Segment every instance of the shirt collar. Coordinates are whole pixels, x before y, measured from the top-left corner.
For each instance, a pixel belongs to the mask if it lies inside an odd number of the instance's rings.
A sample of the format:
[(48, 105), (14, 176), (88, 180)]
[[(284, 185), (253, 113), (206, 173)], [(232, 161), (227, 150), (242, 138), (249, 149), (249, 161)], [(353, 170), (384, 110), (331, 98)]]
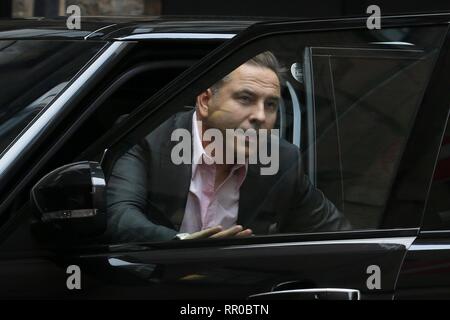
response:
[(204, 157), (206, 158), (210, 158), (206, 153), (203, 147), (202, 142), (200, 136), (202, 133), (200, 132), (202, 123), (201, 122), (201, 121), (197, 119), (197, 115), (196, 110), (193, 115), (192, 122), (192, 130), (193, 134), (192, 138), (193, 142), (192, 168), (193, 173), (195, 173), (199, 164), (204, 163), (204, 162), (202, 158)]

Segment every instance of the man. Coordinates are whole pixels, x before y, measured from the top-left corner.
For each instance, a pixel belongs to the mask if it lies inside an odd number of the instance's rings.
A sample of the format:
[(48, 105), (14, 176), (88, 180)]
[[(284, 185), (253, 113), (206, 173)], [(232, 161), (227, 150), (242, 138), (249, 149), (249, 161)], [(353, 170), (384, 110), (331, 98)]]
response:
[[(163, 241), (177, 238), (188, 239), (242, 237), (253, 235), (294, 232), (313, 232), (347, 230), (351, 228), (348, 222), (320, 190), (314, 188), (302, 170), (299, 148), (280, 139), (276, 155), (277, 173), (266, 175), (261, 174), (262, 164), (248, 161), (255, 151), (249, 147), (251, 142), (262, 141), (262, 133), (273, 130), (276, 121), (278, 105), (280, 98), (280, 66), (271, 52), (265, 52), (246, 62), (213, 86), (200, 94), (197, 98), (195, 111), (176, 114), (162, 124), (118, 160), (113, 169), (107, 188), (108, 218), (108, 229), (113, 241)], [(178, 129), (183, 129), (192, 135), (192, 158), (190, 163), (179, 163), (173, 159), (173, 151), (176, 145), (171, 136)], [(245, 163), (216, 162), (218, 150), (210, 150), (211, 138), (204, 138), (209, 129), (225, 136), (223, 153), (232, 156), (227, 158), (235, 160), (244, 155)], [(235, 143), (238, 136), (229, 136), (225, 133), (230, 129), (257, 132), (256, 139), (247, 138), (244, 143)]]

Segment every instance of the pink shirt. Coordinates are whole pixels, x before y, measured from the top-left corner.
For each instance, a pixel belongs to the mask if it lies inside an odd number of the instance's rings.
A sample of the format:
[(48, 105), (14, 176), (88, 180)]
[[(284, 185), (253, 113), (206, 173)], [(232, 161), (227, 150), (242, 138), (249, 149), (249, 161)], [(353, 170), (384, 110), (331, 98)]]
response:
[(247, 165), (235, 165), (228, 176), (216, 190), (214, 189), (216, 168), (214, 164), (210, 165), (206, 164), (203, 160), (201, 164), (200, 159), (211, 159), (206, 153), (203, 147), (197, 122), (197, 115), (195, 111), (192, 121), (193, 141), (192, 170), (192, 174), (185, 212), (181, 226), (179, 231), (190, 233), (220, 225), (225, 229), (236, 225), (239, 206), (239, 190), (246, 176), (247, 170)]

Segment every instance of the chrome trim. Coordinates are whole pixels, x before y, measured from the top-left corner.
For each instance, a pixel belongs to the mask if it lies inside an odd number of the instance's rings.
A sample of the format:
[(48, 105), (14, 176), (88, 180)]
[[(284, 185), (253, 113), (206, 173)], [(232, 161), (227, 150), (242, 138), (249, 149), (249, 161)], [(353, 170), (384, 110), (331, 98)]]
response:
[(379, 238), (357, 239), (332, 240), (316, 241), (294, 242), (286, 243), (288, 242), (278, 243), (261, 244), (247, 245), (240, 245), (221, 248), (223, 249), (221, 250), (246, 249), (276, 247), (299, 246), (329, 245), (346, 245), (373, 244), (381, 244), (379, 245), (392, 244), (403, 245), (407, 249), (409, 249), (414, 241), (415, 241), (416, 237), (401, 237)]
[(406, 42), (394, 41), (388, 41), (386, 42), (370, 42), (370, 44), (374, 44), (389, 45), (402, 45), (411, 46), (415, 46), (414, 44)]
[(98, 32), (107, 28), (117, 25), (118, 24), (110, 24), (112, 25), (108, 25), (98, 29), (94, 31), (93, 31), (86, 36), (85, 35), (84, 40), (86, 40), (93, 35)]
[(317, 288), (315, 289), (298, 289), (290, 290), (276, 291), (258, 294), (253, 295), (249, 296), (249, 299), (257, 298), (259, 297), (280, 295), (288, 293), (288, 294), (293, 293), (300, 293), (298, 294), (305, 293), (347, 293), (348, 295), (349, 300), (352, 300), (350, 299), (353, 293), (357, 295), (357, 300), (361, 300), (361, 295), (359, 290), (355, 289), (330, 288)]
[(102, 187), (106, 186), (106, 183), (104, 179), (102, 178), (96, 177), (92, 177), (91, 180), (92, 184), (94, 188), (97, 187)]
[(419, 251), (438, 250), (450, 250), (450, 243), (449, 245), (439, 244), (415, 244), (410, 247), (409, 251)]
[(202, 33), (145, 33), (143, 34), (139, 34), (131, 35), (113, 39), (118, 41), (129, 40), (135, 40), (156, 39), (208, 39), (212, 40), (217, 39), (231, 39), (237, 34), (224, 34)]
[(421, 230), (420, 233), (421, 234), (427, 235), (432, 234), (430, 235), (441, 234), (449, 234), (450, 236), (450, 229), (443, 229), (441, 230)]
[(104, 149), (102, 157), (99, 163), (101, 167), (102, 167), (103, 163), (104, 165), (104, 161), (105, 161), (108, 154), (109, 150), (107, 147), (106, 149)]
[(88, 162), (90, 163), (91, 171), (91, 179), (93, 193), (97, 188), (101, 188), (106, 186), (106, 182), (103, 171), (100, 164), (96, 162)]
[(12, 143), (10, 148), (4, 153), (0, 160), (0, 178), (5, 172), (21, 154), (24, 150), (26, 146), (30, 144), (46, 126), (52, 123), (51, 122), (59, 113), (68, 101), (77, 94), (79, 89), (83, 87), (86, 82), (95, 74), (97, 70), (119, 51), (126, 47), (127, 43), (118, 42), (114, 42), (81, 74), (77, 77), (71, 85), (32, 123), (28, 129)]
[(100, 164), (96, 162), (90, 162), (90, 169), (92, 189), (91, 193), (92, 197), (92, 202), (93, 208), (100, 209), (103, 214), (105, 212), (106, 204), (105, 198), (106, 186), (106, 182), (104, 174)]
[(92, 217), (97, 215), (97, 209), (77, 209), (75, 210), (66, 210), (42, 213), (42, 221), (46, 222), (48, 221), (59, 220), (63, 220), (75, 218), (81, 218)]
[(108, 261), (110, 265), (116, 267), (127, 266), (140, 265), (136, 263), (132, 263), (116, 258), (109, 258)]

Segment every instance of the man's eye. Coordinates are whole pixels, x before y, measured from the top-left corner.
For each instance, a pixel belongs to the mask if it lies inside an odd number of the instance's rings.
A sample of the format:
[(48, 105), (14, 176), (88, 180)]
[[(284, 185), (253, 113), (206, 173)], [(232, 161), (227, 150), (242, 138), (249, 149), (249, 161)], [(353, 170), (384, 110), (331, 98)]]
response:
[(266, 104), (266, 108), (270, 111), (273, 112), (277, 110), (278, 104), (274, 102), (271, 102)]
[(247, 96), (242, 96), (240, 97), (239, 98), (239, 99), (242, 103), (247, 104), (249, 104), (251, 102), (251, 98)]

